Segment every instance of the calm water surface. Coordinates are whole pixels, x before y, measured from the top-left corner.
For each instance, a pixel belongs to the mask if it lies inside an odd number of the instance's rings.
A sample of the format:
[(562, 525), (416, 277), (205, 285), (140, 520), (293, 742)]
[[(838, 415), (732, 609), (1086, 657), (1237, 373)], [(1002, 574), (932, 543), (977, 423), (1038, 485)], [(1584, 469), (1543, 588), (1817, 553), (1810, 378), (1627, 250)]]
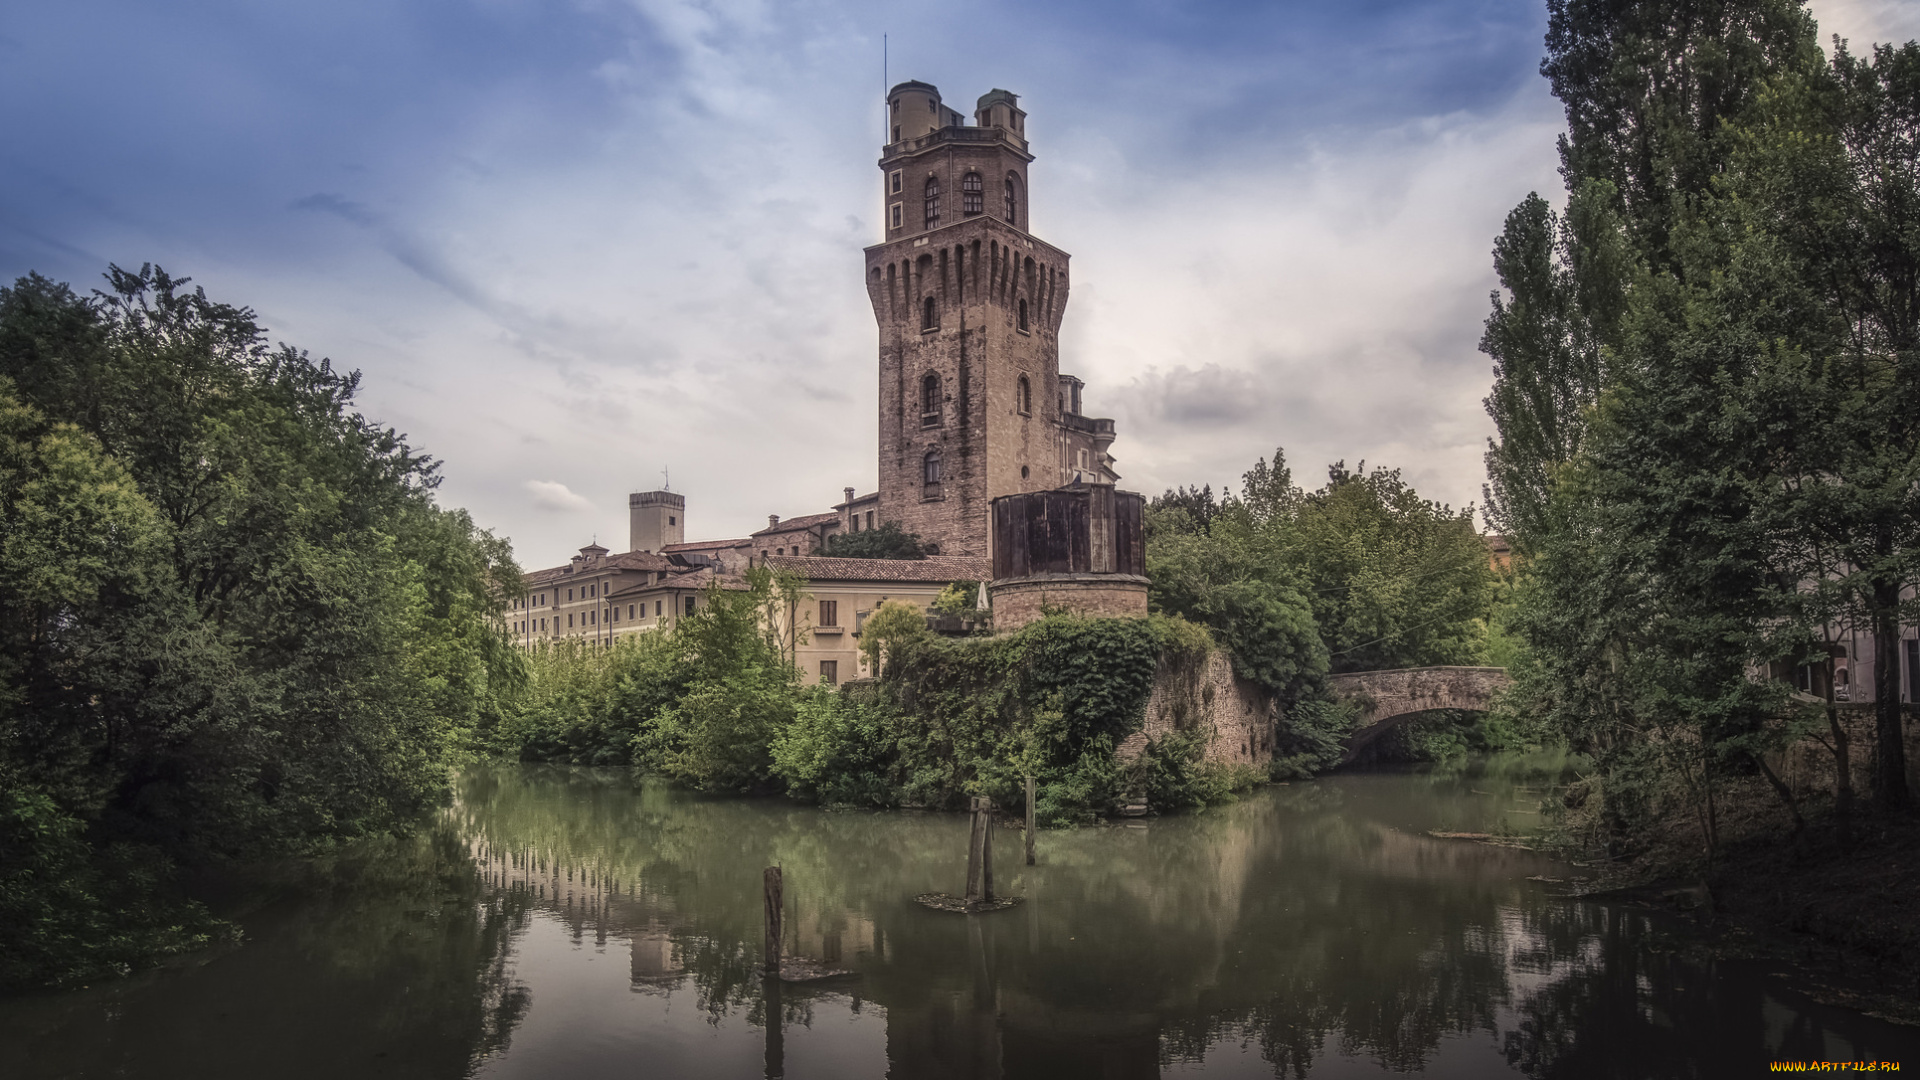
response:
[[(915, 893), (962, 890), (967, 822), (956, 814), (825, 812), (781, 801), (714, 800), (632, 782), (623, 771), (530, 767), (479, 769), (462, 778), (457, 805), (425, 836), (364, 847), (232, 903), (247, 943), (126, 982), (62, 995), (0, 1001), (0, 1077), (48, 1077), (1046, 1077), (1377, 1077), (1391, 1071), (1455, 1077), (1703, 1077), (1760, 1075), (1771, 1058), (1902, 1060), (1920, 1069), (1920, 1033), (1807, 1001), (1751, 965), (1685, 959), (1679, 938), (1634, 909), (1564, 899), (1533, 879), (1578, 872), (1524, 852), (1429, 837), (1427, 831), (1529, 827), (1541, 779), (1520, 762), (1495, 762), (1458, 772), (1348, 775), (1274, 788), (1210, 813), (1041, 835), (1038, 867), (1021, 866), (1018, 832), (1000, 832), (996, 877), (1024, 906), (970, 919), (919, 908)], [(762, 867), (785, 867), (790, 949), (857, 972), (840, 983), (768, 990), (758, 976)]]

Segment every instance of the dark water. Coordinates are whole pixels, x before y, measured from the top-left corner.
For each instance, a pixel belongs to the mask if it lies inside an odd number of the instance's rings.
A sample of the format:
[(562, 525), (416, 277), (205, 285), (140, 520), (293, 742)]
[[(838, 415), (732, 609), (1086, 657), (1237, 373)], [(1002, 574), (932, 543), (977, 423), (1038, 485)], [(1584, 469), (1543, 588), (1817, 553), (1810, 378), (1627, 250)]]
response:
[[(1039, 1077), (1373, 1077), (1389, 1071), (1456, 1077), (1701, 1077), (1761, 1075), (1770, 1059), (1896, 1060), (1920, 1069), (1920, 1033), (1807, 1001), (1751, 965), (1686, 959), (1684, 941), (1633, 909), (1562, 899), (1531, 878), (1578, 872), (1524, 852), (1426, 836), (1427, 830), (1521, 829), (1538, 820), (1526, 769), (1510, 761), (1462, 772), (1353, 775), (1275, 788), (1211, 814), (1041, 835), (1039, 867), (1021, 866), (1018, 832), (999, 833), (998, 880), (1024, 906), (974, 918), (927, 911), (910, 900), (921, 891), (961, 891), (967, 824), (959, 815), (828, 813), (780, 801), (714, 800), (632, 783), (622, 771), (527, 767), (478, 770), (463, 778), (458, 805), (427, 835), (358, 849), (240, 906), (246, 944), (114, 986), (0, 1003), (0, 1077)], [(762, 867), (785, 867), (790, 949), (858, 972), (844, 983), (766, 991), (759, 977)]]

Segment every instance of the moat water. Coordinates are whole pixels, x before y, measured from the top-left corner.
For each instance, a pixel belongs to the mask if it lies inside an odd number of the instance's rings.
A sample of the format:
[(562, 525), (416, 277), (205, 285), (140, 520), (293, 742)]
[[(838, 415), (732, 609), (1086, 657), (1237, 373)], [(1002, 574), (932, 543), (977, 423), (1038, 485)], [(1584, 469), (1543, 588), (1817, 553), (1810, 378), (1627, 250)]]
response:
[[(1373, 1077), (1396, 1071), (1451, 1077), (1703, 1077), (1760, 1075), (1770, 1060), (1903, 1061), (1920, 1069), (1920, 1032), (1812, 1002), (1754, 964), (1700, 958), (1683, 931), (1635, 908), (1569, 899), (1547, 881), (1581, 871), (1526, 852), (1428, 834), (1530, 829), (1548, 763), (1497, 759), (1462, 769), (1343, 775), (1268, 789), (1223, 810), (1039, 835), (1039, 865), (1024, 867), (1017, 830), (998, 833), (996, 880), (1024, 905), (975, 917), (928, 911), (913, 896), (962, 889), (968, 823), (961, 814), (826, 812), (783, 801), (711, 799), (631, 780), (624, 771), (535, 767), (478, 768), (461, 778), (456, 806), (418, 838), (364, 846), (227, 901), (246, 941), (118, 984), (0, 1002), (0, 1077), (51, 1077), (691, 1077), (896, 1078)], [(788, 949), (853, 971), (842, 981), (770, 989), (759, 976), (763, 867), (778, 864), (786, 880)]]

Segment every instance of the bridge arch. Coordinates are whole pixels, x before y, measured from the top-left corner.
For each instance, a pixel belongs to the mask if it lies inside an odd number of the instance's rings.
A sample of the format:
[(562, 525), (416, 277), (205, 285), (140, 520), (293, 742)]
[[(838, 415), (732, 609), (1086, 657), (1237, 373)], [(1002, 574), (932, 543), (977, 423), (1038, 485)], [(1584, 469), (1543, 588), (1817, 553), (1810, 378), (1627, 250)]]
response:
[(1377, 738), (1421, 713), (1443, 709), (1486, 712), (1494, 696), (1510, 682), (1504, 667), (1439, 666), (1346, 673), (1328, 677), (1329, 691), (1336, 700), (1359, 703), (1362, 711), (1357, 727), (1347, 739), (1340, 765), (1350, 764)]

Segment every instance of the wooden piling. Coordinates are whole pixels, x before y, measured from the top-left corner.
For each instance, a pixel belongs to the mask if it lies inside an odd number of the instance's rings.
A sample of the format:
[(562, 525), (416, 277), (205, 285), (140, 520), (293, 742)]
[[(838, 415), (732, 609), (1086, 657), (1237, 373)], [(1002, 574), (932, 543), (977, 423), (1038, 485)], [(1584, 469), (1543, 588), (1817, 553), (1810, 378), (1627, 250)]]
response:
[(991, 859), (992, 813), (993, 803), (989, 798), (976, 796), (971, 803), (972, 815), (965, 900), (969, 905), (993, 900), (993, 889)]
[(1029, 867), (1036, 864), (1035, 850), (1036, 822), (1035, 802), (1036, 798), (1036, 787), (1034, 778), (1030, 775), (1025, 778), (1025, 825), (1024, 832), (1025, 862)]
[(783, 893), (782, 871), (779, 866), (765, 868), (763, 879), (765, 914), (764, 971), (768, 977), (776, 979), (780, 976), (781, 960), (783, 909)]

